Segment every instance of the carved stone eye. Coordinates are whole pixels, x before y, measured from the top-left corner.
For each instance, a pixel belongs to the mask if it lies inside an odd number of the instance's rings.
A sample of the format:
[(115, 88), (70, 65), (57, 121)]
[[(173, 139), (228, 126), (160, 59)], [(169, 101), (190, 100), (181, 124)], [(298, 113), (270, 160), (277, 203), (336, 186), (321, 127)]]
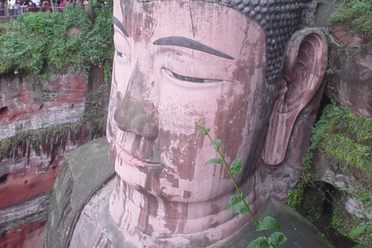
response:
[(174, 78), (178, 80), (190, 82), (195, 83), (208, 83), (219, 82), (223, 80), (213, 79), (208, 79), (193, 77), (186, 76), (178, 74), (168, 69), (164, 68), (163, 68), (164, 70), (169, 76)]
[(116, 54), (120, 57), (124, 57), (123, 53), (119, 52), (120, 51), (116, 51)]

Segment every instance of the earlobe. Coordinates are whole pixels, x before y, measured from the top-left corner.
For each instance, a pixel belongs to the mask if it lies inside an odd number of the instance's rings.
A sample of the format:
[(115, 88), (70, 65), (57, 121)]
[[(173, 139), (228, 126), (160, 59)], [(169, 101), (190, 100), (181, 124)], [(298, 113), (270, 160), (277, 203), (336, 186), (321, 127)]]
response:
[(294, 125), (299, 114), (315, 95), (322, 83), (327, 64), (327, 56), (328, 50), (326, 38), (319, 28), (310, 28), (295, 32), (288, 43), (284, 56), (283, 73), (283, 77), (280, 91), (272, 112), (270, 118), (269, 126), (266, 138), (264, 150), (262, 156), (263, 160), (266, 164), (273, 165), (280, 164), (284, 160)]

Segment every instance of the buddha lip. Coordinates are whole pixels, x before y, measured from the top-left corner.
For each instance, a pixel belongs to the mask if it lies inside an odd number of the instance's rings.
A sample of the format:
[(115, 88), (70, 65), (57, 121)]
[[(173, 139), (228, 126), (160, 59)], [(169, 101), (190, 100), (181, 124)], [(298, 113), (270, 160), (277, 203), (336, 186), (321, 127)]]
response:
[(126, 165), (137, 167), (159, 167), (163, 164), (156, 162), (151, 162), (140, 159), (136, 157), (129, 152), (124, 149), (121, 145), (114, 141), (114, 145), (120, 153), (120, 155), (119, 155), (118, 151), (116, 156), (121, 158)]

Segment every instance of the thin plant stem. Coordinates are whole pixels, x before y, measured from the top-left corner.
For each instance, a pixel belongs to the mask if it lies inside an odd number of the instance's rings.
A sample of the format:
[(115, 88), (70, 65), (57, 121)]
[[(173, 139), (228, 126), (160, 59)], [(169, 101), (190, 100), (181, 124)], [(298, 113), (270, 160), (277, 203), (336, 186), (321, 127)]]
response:
[[(225, 158), (220, 149), (221, 148), (216, 149), (216, 150), (223, 161), (223, 165), (225, 169), (228, 173), (232, 181), (236, 192), (240, 194), (242, 193), (240, 190), (235, 178), (229, 169), (228, 164)], [(254, 220), (255, 225), (259, 225), (259, 222), (254, 215), (248, 203), (247, 203), (245, 198), (244, 197), (243, 201), (248, 210), (249, 213), (252, 218), (253, 222)], [(210, 140), (212, 142), (213, 140), (209, 133), (208, 132), (207, 136)]]
[[(215, 149), (222, 160), (223, 165), (229, 176), (232, 181), (233, 185), (237, 194), (243, 194), (240, 190), (238, 185), (234, 176), (231, 172), (229, 168), (229, 164), (227, 162), (224, 155), (223, 155), (221, 150), (220, 147), (215, 148)], [(243, 199), (243, 203), (244, 203), (248, 210), (248, 212), (252, 219), (255, 225), (258, 226), (260, 223), (253, 213), (249, 205), (246, 201), (245, 196)], [(209, 133), (209, 131), (205, 132), (205, 134), (212, 143), (213, 141), (213, 140)], [(262, 231), (263, 235), (267, 238), (270, 236), (265, 232), (267, 231)], [(274, 248), (278, 247), (276, 245), (272, 244), (270, 245)], [(207, 130), (205, 127), (201, 127), (205, 130)]]

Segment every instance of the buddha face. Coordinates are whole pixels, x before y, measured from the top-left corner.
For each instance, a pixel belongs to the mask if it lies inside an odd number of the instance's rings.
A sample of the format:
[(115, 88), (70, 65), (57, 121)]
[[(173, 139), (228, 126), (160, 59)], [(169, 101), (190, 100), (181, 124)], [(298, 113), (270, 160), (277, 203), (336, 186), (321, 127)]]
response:
[(113, 79), (110, 102), (107, 135), (116, 172), (125, 183), (167, 200), (193, 202), (205, 201), (232, 190), (230, 179), (225, 175), (222, 167), (207, 166), (206, 161), (216, 155), (208, 140), (197, 133), (199, 122), (212, 129), (212, 134), (222, 140), (222, 148), (229, 161), (239, 156), (246, 163), (250, 152), (254, 147), (251, 131), (262, 128), (261, 112), (257, 111), (262, 101), (256, 97), (264, 91), (265, 41), (263, 30), (258, 24), (237, 11), (219, 4), (194, 1), (157, 1), (143, 4), (136, 1), (125, 0), (114, 2), (114, 40), (116, 52), (114, 60)]
[[(208, 138), (198, 134), (198, 126), (201, 124), (211, 129), (211, 136), (221, 139), (223, 152), (228, 163), (239, 157), (245, 165), (242, 177), (237, 179), (243, 191), (248, 192), (248, 200), (256, 210), (272, 191), (271, 184), (262, 184), (272, 177), (267, 170), (257, 170), (263, 166), (281, 164), (283, 169), (289, 140), (298, 115), (310, 101), (319, 88), (326, 66), (326, 38), (318, 30), (312, 29), (296, 32), (289, 41), (288, 49), (274, 61), (266, 61), (266, 41), (270, 42), (269, 51), (276, 41), (270, 32), (265, 40), (265, 31), (257, 22), (233, 8), (209, 1), (169, 0), (155, 1), (118, 0), (114, 2), (114, 36), (115, 52), (107, 131), (110, 152), (118, 178), (115, 188), (111, 195), (109, 211), (112, 218), (119, 226), (120, 230), (136, 244), (140, 242), (143, 247), (152, 243), (150, 236), (157, 239), (179, 234), (191, 242), (189, 247), (203, 247), (231, 235), (246, 223), (248, 216), (238, 215), (226, 208), (227, 199), (234, 190), (230, 179), (222, 166), (206, 165), (206, 161), (215, 156), (215, 152)], [(265, 75), (268, 63), (274, 64), (283, 61), (283, 77), (280, 84), (265, 81)], [(297, 5), (293, 5), (296, 15), (280, 15), (283, 19), (298, 17)], [(289, 24), (294, 32), (296, 20), (279, 22)], [(173, 240), (172, 236), (164, 247), (171, 247), (178, 239)], [(193, 246), (191, 240), (207, 242)], [(162, 247), (156, 241), (154, 247)], [(176, 247), (188, 247), (183, 244)]]

